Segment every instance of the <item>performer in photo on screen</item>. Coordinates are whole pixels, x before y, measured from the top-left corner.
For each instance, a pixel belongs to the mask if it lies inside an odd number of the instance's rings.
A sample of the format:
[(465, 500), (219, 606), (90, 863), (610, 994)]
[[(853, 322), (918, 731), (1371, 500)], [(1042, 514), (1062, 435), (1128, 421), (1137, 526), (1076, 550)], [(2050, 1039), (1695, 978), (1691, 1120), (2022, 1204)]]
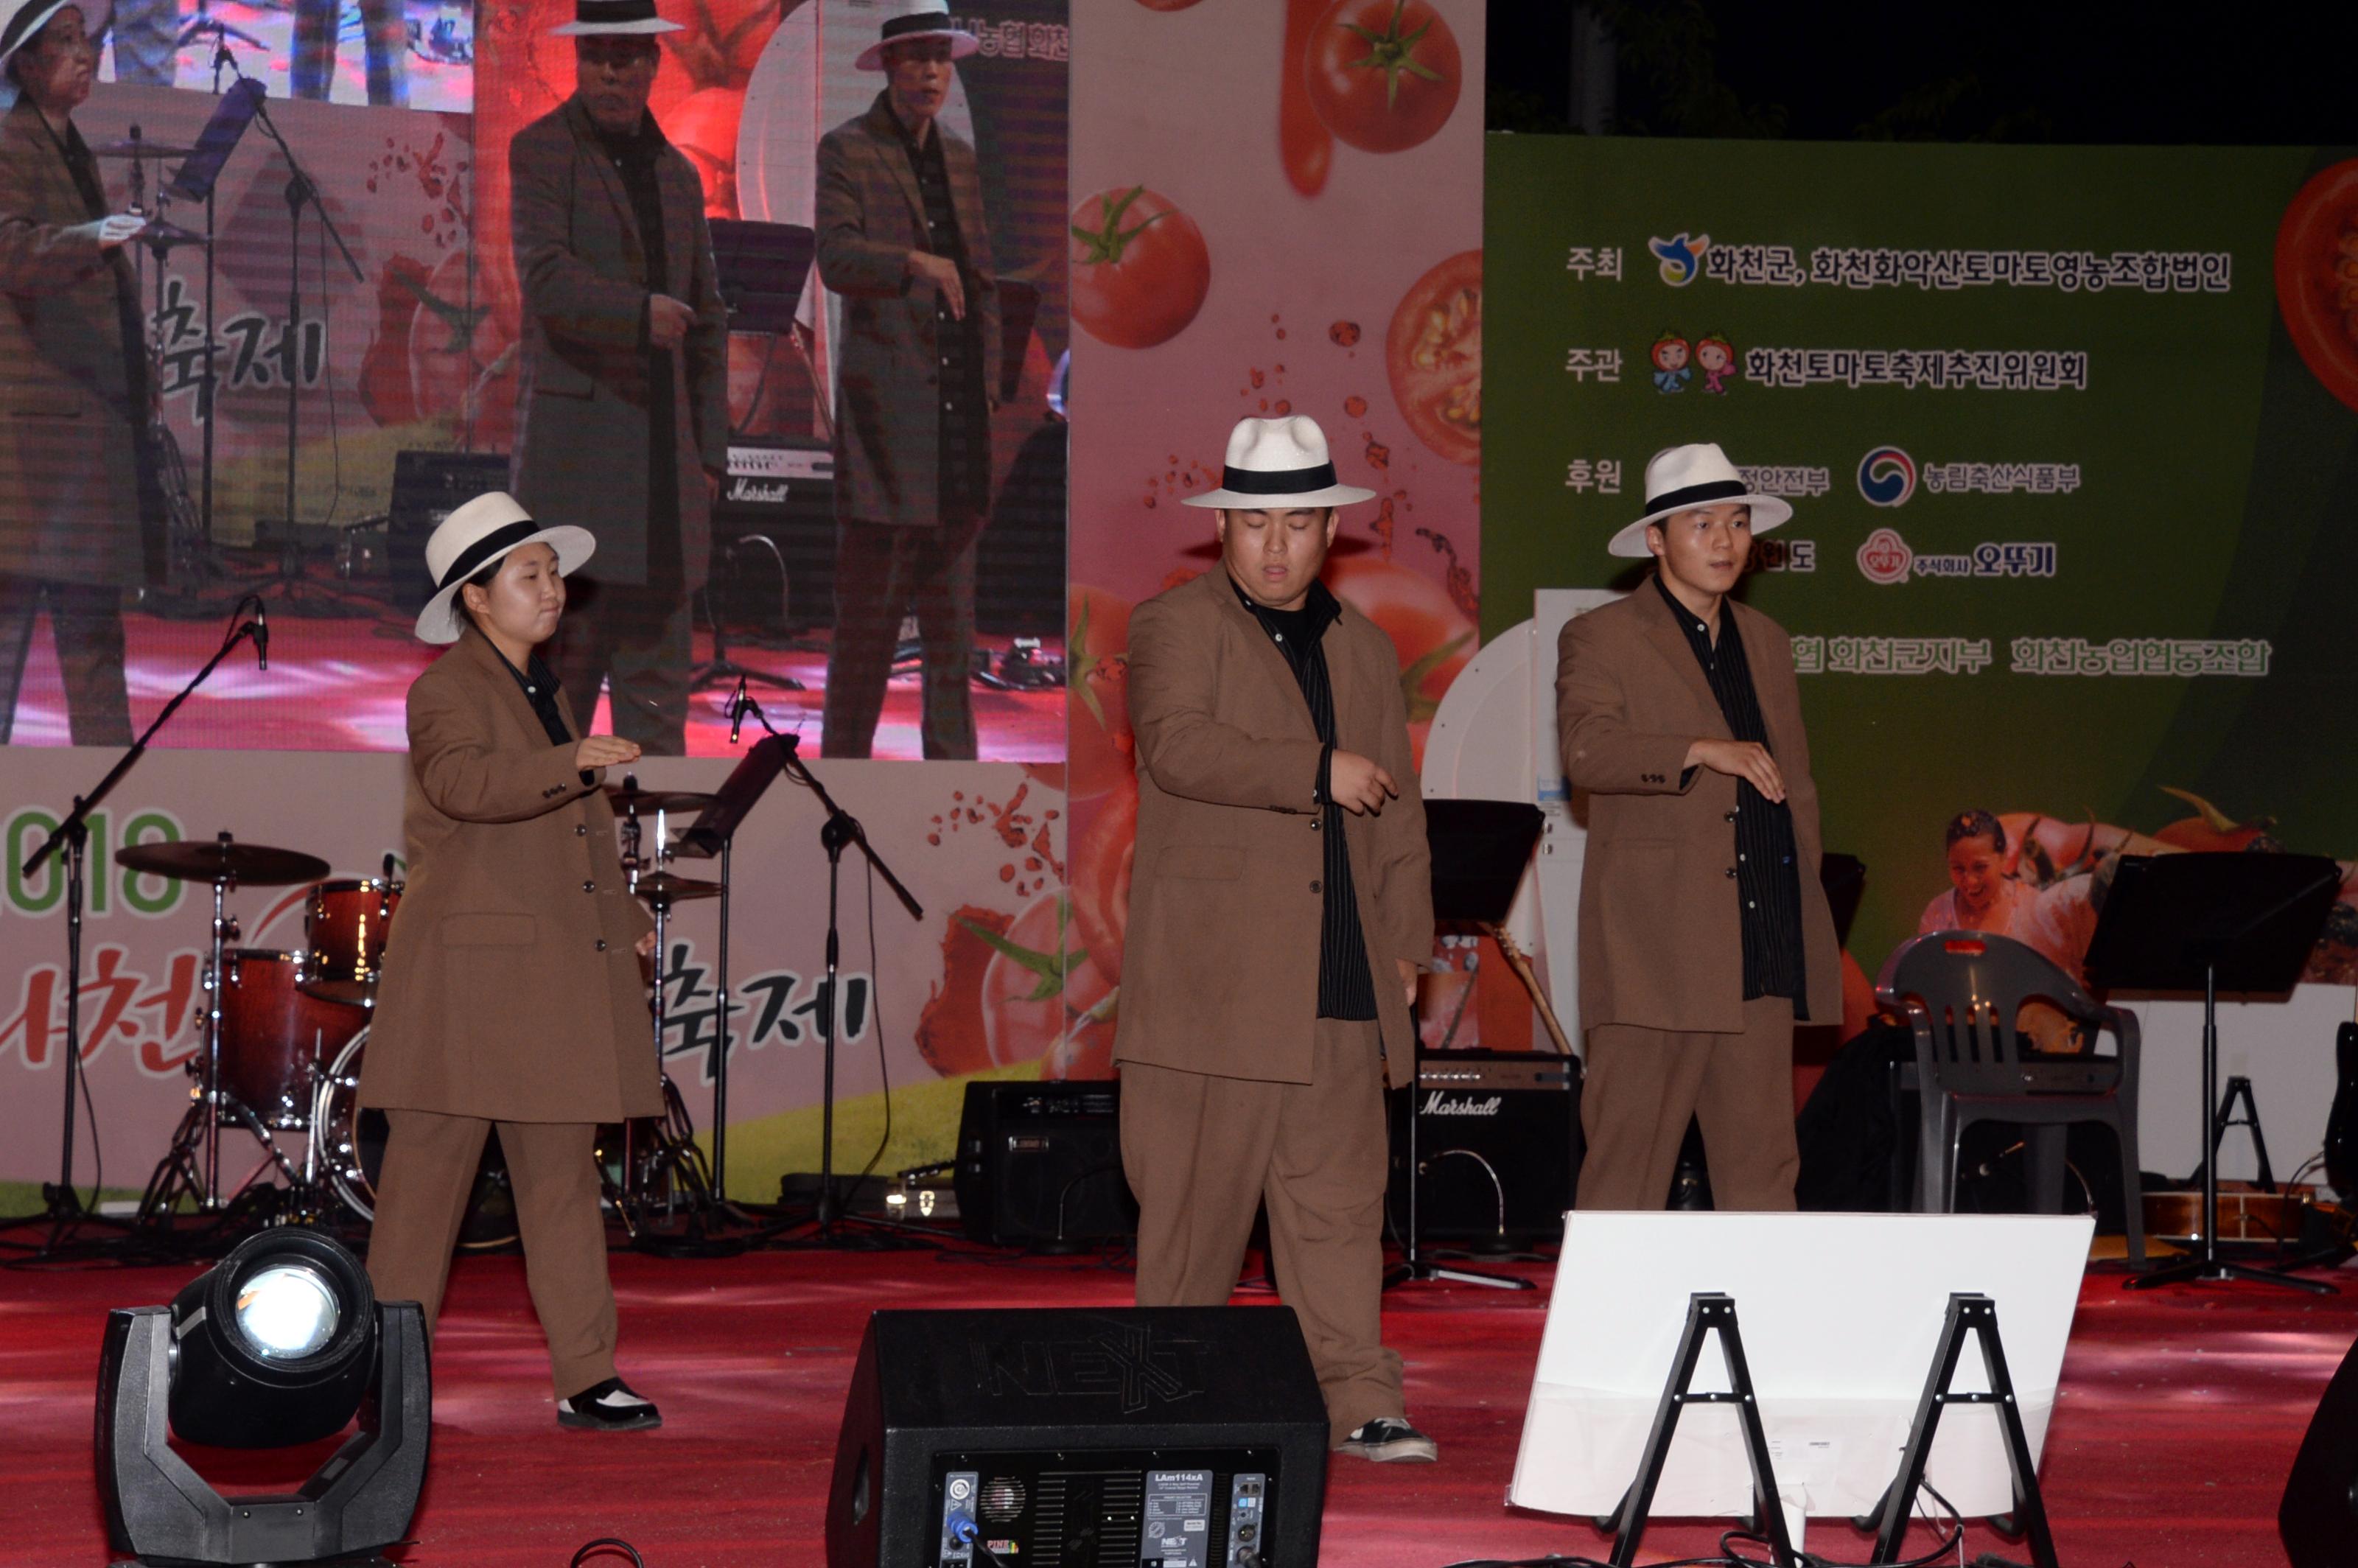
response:
[(646, 109), (661, 53), (656, 35), (680, 27), (656, 16), (653, 0), (577, 0), (575, 20), (554, 30), (575, 39), (577, 90), (563, 104), (517, 133), (509, 148), (515, 267), (524, 295), (524, 355), (513, 466), (517, 497), (534, 513), (578, 520), (600, 539), (599, 568), (578, 590), (550, 660), (586, 719), (610, 682), (614, 730), (656, 754), (683, 754), (692, 665), (691, 596), (708, 581), (711, 510), (727, 462), (726, 311), (719, 293), (701, 183), (691, 162), (670, 144)]
[(146, 225), (143, 217), (110, 212), (96, 162), (71, 117), (92, 90), (97, 51), (80, 6), (56, 0), (0, 5), (0, 59), (18, 97), (0, 123), (0, 743), (7, 742), (38, 615), (47, 609), (63, 676), (71, 741), (78, 745), (127, 746), (133, 738), (126, 688), (123, 599), (124, 590), (161, 583), (165, 574), (165, 514), (147, 443), (151, 395), (134, 266), (123, 246)]
[(2028, 941), (2027, 932), (2039, 892), (2007, 873), (2007, 838), (2001, 822), (1986, 810), (1970, 809), (1950, 819), (1943, 831), (1946, 863), (1952, 887), (1930, 900), (1920, 919), (1919, 935), (1942, 930), (1975, 930)]
[(435, 529), (425, 556), (438, 589), (416, 623), (421, 641), (453, 645), (413, 683), (407, 706), (410, 760), (404, 802), (408, 883), (391, 929), (358, 1092), (362, 1105), (384, 1110), (389, 1125), (367, 1263), (379, 1298), (419, 1301), (432, 1326), (482, 1146), (495, 1124), (511, 1178), (531, 1298), (548, 1344), (560, 1423), (622, 1431), (660, 1425), (657, 1408), (622, 1382), (614, 1367), (617, 1325), (593, 1148), (597, 1125), (659, 1112), (658, 1074), (640, 961), (653, 952), (653, 925), (624, 885), (602, 770), (640, 757), (638, 745), (608, 734), (583, 736), (568, 697), (536, 651), (558, 631), (568, 577), (596, 548), (584, 529), (537, 524), (511, 496), (494, 492), (460, 506)]
[(1591, 796), (1579, 917), (1580, 1008), (1587, 1039), (1582, 1117), (1587, 1149), (1576, 1197), (1582, 1209), (1661, 1209), (1691, 1116), (1701, 1123), (1716, 1207), (1790, 1211), (1797, 1170), (1790, 1051), (1795, 1021), (1840, 1019), (1839, 947), (1820, 877), (1821, 827), (1790, 637), (1773, 620), (1731, 599), (1756, 536), (1791, 516), (1787, 502), (1753, 492), (1715, 444), (1693, 444), (1660, 451), (1647, 466), (1647, 512), (1609, 541), (1613, 556), (1655, 559), (1655, 572), (1624, 599), (1573, 618), (1560, 634), (1556, 697), (1562, 761), (1569, 784)]
[(1395, 650), (1386, 634), (1317, 580), (1344, 505), (1373, 499), (1373, 492), (1338, 483), (1324, 436), (1313, 419), (1244, 419), (1229, 438), (1223, 486), (1185, 503), (1217, 509), (1222, 566), (1141, 604), (1130, 619), (1129, 704), (1137, 737), (1138, 832), (1118, 1037), (1123, 1167), (1140, 1204), (1136, 1300), (1141, 1306), (1224, 1304), (1231, 1295), (1257, 1212), (1265, 1203), (1279, 1290), (1298, 1315), (1326, 1403), (1334, 1447), (1372, 1460), (1433, 1460), (1436, 1444), (1406, 1421), (1400, 1357), (1380, 1343), (1382, 1209), (1387, 1185), (1386, 1064), (1410, 1061), (1413, 989), (1433, 949), (1429, 856)]
[(821, 752), (827, 757), (869, 757), (904, 616), (914, 611), (923, 649), (922, 749), (925, 758), (974, 759), (979, 752), (968, 687), (974, 632), (976, 546), (990, 504), (990, 376), (1001, 357), (999, 306), (975, 150), (938, 124), (955, 79), (954, 60), (975, 53), (979, 39), (955, 26), (940, 0), (922, 0), (882, 24), (879, 41), (858, 57), (859, 70), (884, 72), (887, 83), (867, 113), (830, 131), (818, 144), (816, 259), (822, 282), (843, 300), (835, 430), (837, 519), (836, 622), (827, 676)]

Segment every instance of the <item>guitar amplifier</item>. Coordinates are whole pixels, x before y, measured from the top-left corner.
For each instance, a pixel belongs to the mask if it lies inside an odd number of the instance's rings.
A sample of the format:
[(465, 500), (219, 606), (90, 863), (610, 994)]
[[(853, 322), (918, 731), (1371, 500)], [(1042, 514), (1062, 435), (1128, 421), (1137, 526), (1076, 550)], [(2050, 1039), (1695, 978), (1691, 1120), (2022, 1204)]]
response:
[(395, 605), (412, 615), (423, 610), (434, 589), (425, 563), (425, 547), (435, 527), (460, 504), (486, 492), (508, 488), (511, 460), (504, 454), (414, 449), (396, 452), (387, 531), (387, 557)]
[(730, 627), (779, 633), (832, 625), (835, 549), (835, 486), (831, 449), (817, 440), (733, 441), (729, 449), (727, 478), (713, 511), (712, 611)]
[(975, 1241), (1003, 1246), (1095, 1244), (1134, 1235), (1138, 1212), (1122, 1171), (1119, 1123), (1119, 1081), (1067, 1082), (1032, 1081), (969, 1082), (965, 1088), (954, 1184), (965, 1233)]
[(1418, 1194), (1418, 1229), (1422, 1240), (1516, 1246), (1561, 1237), (1563, 1213), (1573, 1206), (1584, 1143), (1580, 1124), (1581, 1071), (1578, 1060), (1552, 1053), (1469, 1051), (1435, 1052), (1423, 1056), (1415, 1088), (1392, 1091), (1390, 1202), (1394, 1228), (1405, 1232), (1409, 1223), (1409, 1128), (1413, 1117), (1422, 1181)]

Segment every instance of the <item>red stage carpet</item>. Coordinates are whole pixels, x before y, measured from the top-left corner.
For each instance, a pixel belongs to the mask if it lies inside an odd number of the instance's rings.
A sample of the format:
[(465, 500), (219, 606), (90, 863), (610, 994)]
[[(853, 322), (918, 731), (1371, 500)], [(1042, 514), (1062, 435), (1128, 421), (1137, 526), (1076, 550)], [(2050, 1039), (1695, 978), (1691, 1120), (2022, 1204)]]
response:
[[(625, 1376), (663, 1404), (668, 1425), (649, 1435), (580, 1434), (556, 1427), (540, 1338), (515, 1258), (462, 1260), (455, 1269), (439, 1345), (433, 1465), (404, 1563), (473, 1568), (562, 1568), (587, 1539), (615, 1534), (634, 1541), (652, 1568), (820, 1563), (825, 1488), (846, 1383), (865, 1316), (871, 1308), (1122, 1303), (1129, 1276), (1098, 1268), (903, 1255), (773, 1254), (714, 1263), (615, 1256)], [(2086, 1283), (2042, 1474), (2066, 1568), (2238, 1568), (2285, 1562), (2273, 1522), (2283, 1479), (2317, 1399), (2358, 1328), (2358, 1276), (2339, 1298), (2315, 1299), (2258, 1287), (2212, 1287), (2131, 1295), (2105, 1273)], [(1433, 1568), (1475, 1555), (1609, 1554), (1609, 1542), (1583, 1523), (1503, 1508), (1546, 1296), (1423, 1284), (1390, 1297), (1387, 1336), (1407, 1357), (1412, 1412), (1441, 1443), (1440, 1465), (1382, 1466), (1336, 1459), (1328, 1490), (1323, 1562), (1359, 1568)], [(91, 1421), (97, 1345), (105, 1307), (168, 1301), (187, 1270), (0, 1274), (0, 1473), (7, 1477), (0, 1562), (62, 1568), (109, 1562), (92, 1475)], [(1647, 1562), (1713, 1552), (1718, 1527), (1660, 1524), (1649, 1535)], [(1871, 1542), (1827, 1521), (1814, 1522), (1807, 1546), (1838, 1560), (1864, 1561)], [(1966, 1561), (1986, 1550), (2022, 1557), (1978, 1524), (1967, 1534)], [(276, 1484), (244, 1455), (238, 1487)]]

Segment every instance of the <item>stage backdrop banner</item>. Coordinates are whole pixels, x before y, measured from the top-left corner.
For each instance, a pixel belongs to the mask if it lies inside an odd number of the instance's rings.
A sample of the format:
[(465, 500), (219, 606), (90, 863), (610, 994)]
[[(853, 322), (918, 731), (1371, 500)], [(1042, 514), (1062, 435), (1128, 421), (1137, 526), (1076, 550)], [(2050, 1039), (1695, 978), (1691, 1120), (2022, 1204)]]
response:
[[(1001, 763), (814, 764), (925, 909), (914, 923), (853, 850), (843, 860), (839, 903), (843, 982), (837, 1076), (836, 1169), (859, 1171), (884, 1137), (889, 1080), (891, 1141), (876, 1168), (888, 1173), (950, 1155), (964, 1079), (979, 1073), (1030, 1076), (1067, 1037), (1061, 991), (1087, 992), (1094, 971), (1069, 932), (1059, 770)], [(234, 836), (319, 856), (338, 879), (379, 876), (386, 853), (399, 854), (405, 755), (362, 753), (276, 753), (261, 778), (254, 757), (210, 750), (152, 752), (107, 802), (93, 825), (82, 968), (82, 1050), (106, 1184), (136, 1187), (146, 1179), (189, 1103), (203, 1008), (211, 887), (132, 873), (114, 860), (124, 844)], [(827, 871), (816, 799), (782, 779), (751, 815), (736, 843), (731, 935), (730, 1192), (759, 1201), (774, 1196), (781, 1173), (817, 1168), (822, 1059), (815, 1023), (827, 918)], [(65, 748), (11, 750), (0, 859), (0, 1180), (55, 1180), (65, 1062), (64, 880), (56, 861), (27, 877), (23, 863), (112, 754)], [(709, 900), (682, 906), (666, 935), (665, 1064), (702, 1133), (709, 1129), (719, 906)], [(291, 951), (306, 946), (304, 889), (253, 887), (231, 893), (232, 948)], [(648, 787), (714, 789), (729, 772), (721, 761), (644, 760), (632, 770)], [(249, 1135), (224, 1134), (224, 1180), (242, 1179), (264, 1156)], [(309, 1034), (233, 1040), (231, 1052), (258, 1065), (274, 1050), (309, 1050)], [(77, 1180), (92, 1183), (91, 1123), (77, 1116)], [(717, 862), (679, 860), (678, 874), (713, 878)], [(299, 1163), (301, 1134), (281, 1139)]]
[[(1379, 500), (1346, 508), (1325, 580), (1393, 638), (1418, 751), (1441, 694), (1476, 650), (1484, 292), (1481, 198), (1484, 8), (1471, 0), (1290, 0), (1289, 5), (1137, 5), (1110, 0), (1075, 16), (1071, 237), (1074, 418), (1068, 628), (1075, 916), (1098, 971), (1118, 980), (1137, 805), (1124, 662), (1130, 607), (1219, 564), (1213, 514), (1181, 503), (1219, 485), (1227, 435), (1240, 416), (1312, 416), (1327, 436), (1340, 480), (1377, 491)], [(1391, 105), (1361, 29), (1417, 39)], [(1102, 1075), (1106, 1061), (1075, 1060), (1074, 1070)]]
[[(1496, 422), (1485, 447), (1484, 633), (1492, 636), (1530, 614), (1534, 588), (1628, 586), (1638, 572), (1605, 552), (1611, 533), (1642, 514), (1648, 457), (1678, 442), (1718, 441), (1759, 492), (1790, 499), (1794, 519), (1759, 539), (1743, 598), (1792, 632), (1829, 849), (1864, 859), (1867, 891), (1849, 945), (1866, 976), (1950, 889), (1943, 826), (1974, 808), (1998, 815), (2019, 913), (2006, 927), (2072, 967), (2085, 950), (2104, 851), (2266, 848), (2357, 855), (2358, 674), (2347, 649), (2358, 446), (2358, 162), (2346, 150), (1941, 147), (1494, 136), (1487, 164)], [(2349, 885), (2309, 978), (2348, 983), (2358, 955)]]

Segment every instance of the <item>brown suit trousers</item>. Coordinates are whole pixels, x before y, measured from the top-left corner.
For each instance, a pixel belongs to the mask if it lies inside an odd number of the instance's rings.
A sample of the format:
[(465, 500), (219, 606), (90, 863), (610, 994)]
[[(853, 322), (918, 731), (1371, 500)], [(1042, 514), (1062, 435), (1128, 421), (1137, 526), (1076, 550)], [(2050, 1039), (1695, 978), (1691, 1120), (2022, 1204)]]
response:
[(1388, 1162), (1380, 1044), (1376, 1022), (1319, 1019), (1314, 1032), (1310, 1084), (1233, 1078), (1130, 1062), (1121, 1066), (1121, 1137), (1125, 1172), (1141, 1207), (1136, 1301), (1141, 1306), (1226, 1304), (1234, 1290), (1257, 1210), (1265, 1204), (1279, 1292), (1298, 1316), (1327, 1408), (1333, 1444), (1369, 1420), (1404, 1415), (1401, 1357), (1380, 1344), (1382, 1214)]
[(1602, 1024), (1587, 1031), (1582, 1118), (1586, 1151), (1579, 1178), (1577, 1207), (1586, 1210), (1660, 1210), (1667, 1201), (1682, 1141), (1692, 1116), (1703, 1133), (1714, 1207), (1721, 1211), (1792, 1211), (1799, 1161), (1791, 1104), (1792, 1003), (1783, 997), (1744, 1001), (1742, 1033), (1672, 1032), (1626, 1024)]
[[(566, 1399), (613, 1376), (618, 1315), (608, 1273), (592, 1123), (498, 1122), (524, 1248), (528, 1288), (549, 1348), (556, 1397)], [(486, 1136), (494, 1123), (480, 1119), (393, 1108), (378, 1192), (377, 1216), (367, 1257), (372, 1284), (380, 1300), (417, 1300), (430, 1330), (438, 1314), (454, 1247)]]

